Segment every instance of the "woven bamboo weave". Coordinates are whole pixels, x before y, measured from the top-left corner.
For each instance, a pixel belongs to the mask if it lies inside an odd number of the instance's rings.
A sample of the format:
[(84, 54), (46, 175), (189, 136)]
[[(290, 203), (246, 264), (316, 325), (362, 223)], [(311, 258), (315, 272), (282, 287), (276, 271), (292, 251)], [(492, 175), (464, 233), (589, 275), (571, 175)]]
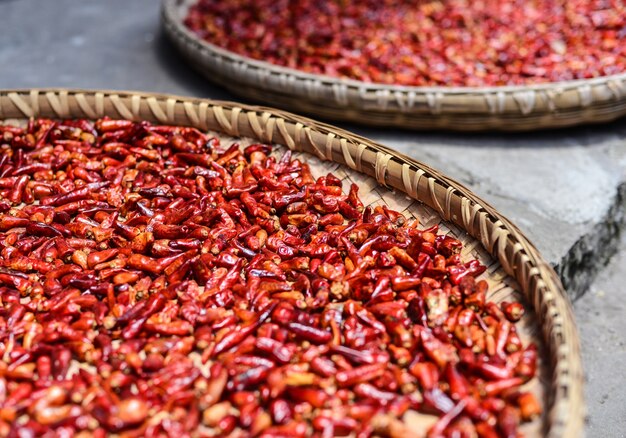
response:
[(199, 38), (182, 23), (186, 12), (194, 0), (163, 0), (162, 19), (165, 31), (174, 44), (191, 65), (207, 78), (248, 99), (332, 120), (350, 121), (374, 126), (391, 126), (412, 129), (440, 129), (464, 131), (498, 130), (507, 131), (520, 131), (571, 126), (576, 124), (608, 122), (626, 114), (626, 73), (592, 79), (524, 86), (472, 87), (417, 87), (376, 84), (312, 74), (244, 57), (211, 44)]
[(302, 155), (319, 175), (331, 170), (342, 179), (357, 182), (366, 203), (371, 204), (383, 202), (408, 216), (418, 217), (424, 227), (440, 222), (441, 228), (463, 239), (466, 250), (489, 266), (487, 275), (492, 285), (490, 300), (521, 300), (531, 311), (518, 328), (525, 342), (532, 339), (540, 345), (542, 374), (532, 381), (528, 389), (540, 395), (543, 402), (545, 414), (543, 418), (525, 427), (527, 436), (574, 437), (582, 435), (584, 417), (583, 378), (578, 337), (569, 302), (558, 277), (534, 247), (512, 223), (462, 185), (422, 163), (366, 139), (336, 128), (282, 111), (233, 103), (143, 93), (69, 90), (22, 90), (18, 91), (0, 91), (0, 120), (36, 117), (97, 119), (104, 116), (161, 123), (192, 126), (226, 136), (280, 145)]

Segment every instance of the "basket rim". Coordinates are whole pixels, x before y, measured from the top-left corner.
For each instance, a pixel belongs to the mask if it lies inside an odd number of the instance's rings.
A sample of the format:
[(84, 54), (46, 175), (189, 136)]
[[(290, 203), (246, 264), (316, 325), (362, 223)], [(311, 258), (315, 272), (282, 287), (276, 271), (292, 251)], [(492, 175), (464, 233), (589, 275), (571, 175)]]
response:
[(380, 91), (425, 94), (440, 94), (445, 96), (470, 95), (480, 96), (498, 93), (507, 93), (507, 94), (553, 90), (564, 91), (577, 89), (587, 86), (603, 86), (616, 81), (626, 81), (626, 72), (594, 78), (520, 85), (488, 86), (483, 87), (473, 86), (409, 86), (362, 81), (346, 78), (339, 78), (324, 74), (314, 74), (297, 69), (283, 66), (241, 55), (213, 44), (199, 37), (184, 25), (183, 19), (177, 11), (180, 2), (185, 0), (163, 0), (163, 17), (169, 23), (176, 26), (176, 30), (191, 42), (201, 46), (205, 49), (231, 61), (243, 64), (278, 75), (289, 75), (301, 80), (322, 82), (325, 86), (341, 85), (373, 91)]
[(234, 137), (253, 137), (260, 141), (282, 144), (291, 149), (302, 150), (345, 165), (353, 170), (376, 178), (379, 184), (390, 189), (396, 189), (429, 206), (444, 220), (454, 224), (471, 236), (500, 264), (506, 273), (518, 281), (521, 291), (536, 311), (540, 337), (547, 350), (546, 362), (550, 370), (546, 398), (546, 435), (552, 437), (583, 435), (584, 407), (582, 364), (579, 339), (570, 302), (557, 275), (526, 236), (508, 219), (462, 184), (423, 163), (375, 142), (342, 129), (282, 110), (215, 100), (136, 91), (116, 91), (45, 88), (0, 90), (0, 120), (39, 116), (57, 118), (97, 118), (105, 116), (195, 126), (202, 129), (219, 131)]

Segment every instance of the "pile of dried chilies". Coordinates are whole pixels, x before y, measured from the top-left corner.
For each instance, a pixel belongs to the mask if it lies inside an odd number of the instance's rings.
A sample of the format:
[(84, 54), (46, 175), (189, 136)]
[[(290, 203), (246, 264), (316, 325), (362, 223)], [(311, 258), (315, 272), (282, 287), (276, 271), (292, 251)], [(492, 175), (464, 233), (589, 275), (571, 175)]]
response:
[(199, 0), (189, 11), (184, 23), (204, 40), (241, 55), (308, 72), (377, 83), (417, 86), (488, 86), (529, 84), (591, 78), (626, 72), (626, 6), (622, 0), (362, 0)]
[(428, 436), (516, 437), (519, 424), (541, 414), (535, 397), (519, 388), (536, 375), (536, 346), (522, 345), (514, 324), (524, 313), (520, 303), (497, 305), (486, 300), (487, 282), (475, 279), (486, 269), (477, 261), (460, 259), (461, 242), (432, 228), (426, 230), (386, 207), (364, 208), (353, 185), (345, 195), (341, 182), (331, 174), (315, 179), (307, 165), (285, 153), (279, 160), (270, 155), (271, 147), (262, 144), (221, 146), (220, 141), (195, 129), (109, 119), (56, 121), (38, 118), (25, 127), (0, 125), (0, 436), (58, 435), (97, 436), (118, 432), (128, 436), (259, 436), (263, 437), (336, 436), (407, 436), (404, 420), (412, 411), (434, 415)]

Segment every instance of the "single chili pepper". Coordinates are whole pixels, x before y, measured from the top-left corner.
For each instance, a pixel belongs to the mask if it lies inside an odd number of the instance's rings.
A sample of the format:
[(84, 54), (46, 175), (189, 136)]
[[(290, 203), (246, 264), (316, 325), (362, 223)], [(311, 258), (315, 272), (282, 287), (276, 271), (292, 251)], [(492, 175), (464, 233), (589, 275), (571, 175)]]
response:
[(282, 363), (286, 363), (290, 362), (293, 356), (293, 352), (284, 345), (277, 341), (273, 339), (269, 338), (257, 337), (255, 344), (256, 348), (269, 354), (275, 359)]
[(337, 369), (335, 364), (332, 360), (325, 358), (319, 357), (315, 357), (311, 362), (311, 368), (317, 373), (325, 377), (329, 377), (337, 373)]
[(335, 377), (339, 386), (351, 386), (357, 383), (367, 382), (381, 376), (385, 370), (384, 364), (374, 364), (370, 365), (366, 365), (350, 370), (338, 372)]
[(29, 175), (23, 175), (18, 178), (7, 196), (7, 200), (15, 205), (20, 204), (24, 195), (26, 188), (27, 183), (30, 179)]
[(224, 351), (226, 351), (240, 343), (245, 338), (255, 331), (258, 326), (258, 322), (245, 326), (239, 326), (236, 331), (231, 332), (225, 336), (222, 340), (218, 342), (213, 350), (213, 354), (217, 355)]
[(106, 119), (101, 119), (96, 122), (94, 128), (98, 131), (103, 133), (120, 130), (126, 131), (131, 129), (134, 125), (132, 122), (124, 120), (113, 120), (104, 118)]
[(287, 324), (288, 329), (297, 336), (314, 343), (320, 343), (320, 344), (328, 342), (332, 336), (329, 332), (322, 330), (316, 328), (308, 325), (295, 322), (292, 322)]
[(502, 309), (506, 317), (512, 322), (516, 322), (521, 319), (525, 312), (524, 308), (522, 304), (518, 302), (514, 302), (512, 303), (502, 303)]

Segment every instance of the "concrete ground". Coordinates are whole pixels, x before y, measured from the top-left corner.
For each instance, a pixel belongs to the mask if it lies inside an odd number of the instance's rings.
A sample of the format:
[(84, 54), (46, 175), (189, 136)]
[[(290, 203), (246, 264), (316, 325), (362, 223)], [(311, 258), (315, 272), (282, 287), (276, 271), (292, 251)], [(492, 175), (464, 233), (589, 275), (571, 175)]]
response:
[(624, 287), (626, 280), (626, 239), (622, 239), (619, 254), (611, 260), (609, 265), (592, 285), (587, 293), (575, 303), (575, 313), (580, 331), (584, 363), (586, 372), (586, 396), (588, 404), (588, 419), (587, 432), (588, 437), (626, 437), (626, 391), (624, 387), (626, 380), (626, 340), (624, 336), (626, 332), (626, 303), (624, 303)]
[[(588, 435), (592, 437), (620, 437), (626, 433), (626, 409), (624, 332), (626, 321), (623, 317), (625, 292), (620, 286), (626, 283), (626, 245), (619, 237), (625, 224), (626, 198), (626, 120), (609, 124), (548, 132), (517, 134), (463, 134), (402, 132), (341, 125), (432, 165), (468, 186), (516, 223), (540, 249), (545, 257), (558, 271), (572, 298), (582, 297), (575, 304), (589, 384), (587, 388), (589, 411)], [(0, 88), (69, 87), (151, 91), (231, 100), (246, 101), (210, 84), (188, 68), (159, 30), (159, 0), (0, 0)]]

